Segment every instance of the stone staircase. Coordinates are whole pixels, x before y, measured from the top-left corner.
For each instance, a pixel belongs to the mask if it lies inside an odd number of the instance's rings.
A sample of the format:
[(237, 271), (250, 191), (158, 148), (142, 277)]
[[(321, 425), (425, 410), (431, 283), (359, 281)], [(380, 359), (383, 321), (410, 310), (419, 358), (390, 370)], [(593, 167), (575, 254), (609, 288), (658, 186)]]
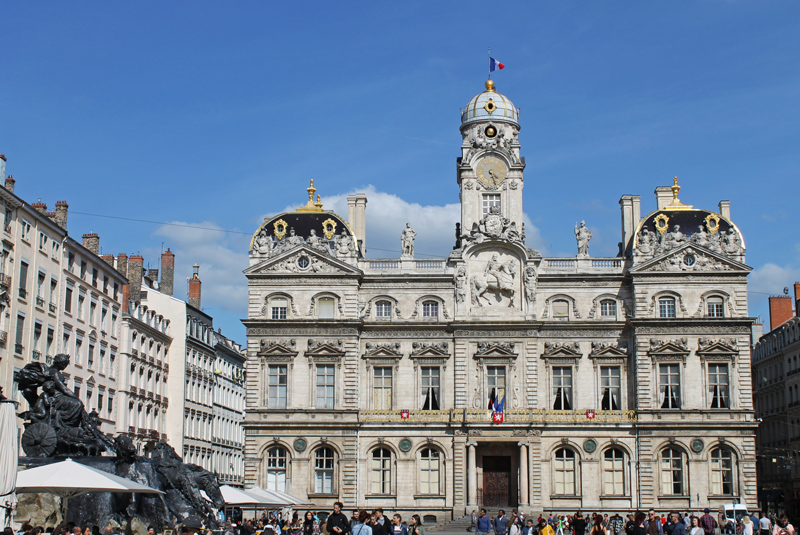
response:
[(471, 524), (471, 517), (467, 515), (462, 517), (461, 517), (442, 524), (438, 524), (434, 526), (427, 527), (427, 531), (439, 533), (445, 532), (450, 533), (466, 533)]

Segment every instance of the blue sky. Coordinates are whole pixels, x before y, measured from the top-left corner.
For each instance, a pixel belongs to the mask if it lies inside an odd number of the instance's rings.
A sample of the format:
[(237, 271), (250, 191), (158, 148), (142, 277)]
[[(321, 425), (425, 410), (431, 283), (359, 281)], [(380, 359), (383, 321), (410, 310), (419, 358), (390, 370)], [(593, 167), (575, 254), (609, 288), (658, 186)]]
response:
[[(800, 279), (800, 245), (795, 218), (800, 150), (800, 5), (796, 2), (535, 2), (496, 4), (481, 2), (68, 2), (6, 3), (3, 12), (3, 52), (0, 67), (0, 147), (17, 182), (17, 193), (28, 201), (70, 202), (69, 230), (73, 236), (96, 230), (105, 253), (140, 252), (155, 266), (162, 244), (176, 251), (176, 295), (181, 296), (192, 263), (200, 263), (205, 308), (228, 335), (243, 342), (246, 248), (250, 234), (265, 215), (303, 204), (308, 180), (313, 177), (327, 207), (340, 208), (347, 192), (369, 192), (367, 242), (371, 257), (399, 256), (399, 234), (406, 219), (418, 229), (417, 253), (445, 257), (451, 244), (458, 199), (454, 161), (459, 154), (459, 109), (484, 88), (487, 46), (508, 67), (494, 76), (498, 88), (521, 109), (521, 142), (526, 161), (525, 210), (530, 219), (529, 243), (549, 255), (575, 255), (573, 225), (584, 218), (595, 235), (589, 251), (594, 256), (614, 255), (619, 238), (619, 196), (642, 194), (643, 214), (654, 208), (653, 190), (679, 175), (682, 201), (713, 210), (721, 198), (732, 201), (732, 217), (745, 235), (751, 275), (751, 315), (766, 314), (766, 297)], [(103, 218), (88, 213), (231, 230), (227, 233)]]

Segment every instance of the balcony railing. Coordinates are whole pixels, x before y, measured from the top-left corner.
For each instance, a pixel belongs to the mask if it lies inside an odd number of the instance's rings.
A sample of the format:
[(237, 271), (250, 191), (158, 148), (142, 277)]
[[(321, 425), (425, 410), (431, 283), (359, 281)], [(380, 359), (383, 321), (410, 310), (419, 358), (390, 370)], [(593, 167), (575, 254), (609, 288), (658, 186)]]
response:
[(20, 298), (25, 299), (27, 296), (27, 290), (24, 288), (20, 287), (18, 291), (18, 294)]
[(8, 288), (11, 284), (11, 280), (12, 280), (11, 276), (4, 273), (0, 273), (0, 286)]
[(24, 349), (23, 345), (21, 344), (15, 344), (15, 353), (20, 355), (23, 353)]
[(5, 344), (7, 343), (8, 335), (9, 334), (5, 331), (0, 331), (0, 343)]
[[(596, 411), (578, 410), (510, 409), (503, 412), (503, 423), (526, 424), (557, 424), (561, 423), (578, 424), (624, 424), (636, 422), (636, 411), (614, 410), (600, 410)], [(453, 424), (468, 423), (493, 423), (492, 411), (479, 409), (465, 409), (463, 410), (435, 410), (431, 411), (415, 410), (404, 411), (400, 410), (369, 410), (359, 411), (358, 417), (360, 422), (418, 423), (449, 423)]]
[(38, 351), (34, 350), (33, 352), (32, 350), (32, 359), (35, 361), (39, 361), (41, 357), (41, 353)]
[(42, 308), (44, 307), (45, 303), (44, 299), (40, 297), (37, 296), (36, 299), (36, 306)]
[(55, 313), (56, 311), (56, 304), (52, 303), (50, 303), (49, 306), (49, 310), (51, 313)]

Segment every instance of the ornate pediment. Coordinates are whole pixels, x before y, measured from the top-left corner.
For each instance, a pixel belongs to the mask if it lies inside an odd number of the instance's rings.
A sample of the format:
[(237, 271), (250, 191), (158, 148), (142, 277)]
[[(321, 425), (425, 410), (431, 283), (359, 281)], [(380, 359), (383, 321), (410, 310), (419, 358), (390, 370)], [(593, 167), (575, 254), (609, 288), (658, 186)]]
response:
[(739, 353), (738, 346), (738, 342), (736, 338), (725, 338), (717, 340), (706, 338), (700, 338), (698, 341), (698, 349), (696, 353), (704, 360), (729, 360), (733, 361)]
[(474, 355), (475, 358), (495, 357), (508, 358), (515, 358), (519, 355), (514, 352), (515, 344), (510, 342), (484, 341), (486, 342), (478, 342), (477, 347), (478, 351)]
[(412, 352), (411, 357), (450, 357), (448, 342), (413, 342), (412, 347)]
[(695, 243), (687, 243), (682, 246), (667, 252), (639, 265), (631, 270), (632, 273), (655, 272), (690, 272), (751, 271), (749, 267), (742, 263), (733, 260), (719, 253), (713, 252)]
[(544, 351), (541, 356), (544, 358), (554, 357), (579, 358), (583, 355), (580, 350), (580, 346), (578, 342), (548, 342), (550, 341), (544, 343)]
[(657, 361), (677, 361), (681, 362), (685, 365), (686, 358), (689, 354), (688, 342), (685, 338), (671, 340), (651, 339), (648, 353), (651, 358)]
[(328, 357), (333, 358), (337, 360), (344, 356), (345, 352), (344, 343), (342, 339), (309, 339), (307, 343), (307, 349), (304, 355), (309, 358), (313, 358), (317, 360)]
[(284, 340), (270, 339), (260, 339), (260, 348), (257, 355), (261, 357), (268, 357), (286, 359), (292, 359), (297, 355), (295, 339)]
[(333, 257), (319, 252), (306, 245), (296, 248), (252, 266), (244, 271), (245, 276), (275, 274), (311, 275), (322, 274), (360, 275), (361, 271), (344, 262)]
[(592, 349), (589, 357), (602, 359), (605, 358), (611, 358), (615, 359), (622, 358), (627, 358), (628, 354), (628, 350), (627, 347), (620, 347), (620, 344), (616, 342), (611, 342), (607, 343), (603, 342), (592, 342)]
[(400, 351), (401, 344), (398, 342), (366, 342), (365, 347), (365, 351), (363, 355), (364, 358), (401, 358), (402, 354)]

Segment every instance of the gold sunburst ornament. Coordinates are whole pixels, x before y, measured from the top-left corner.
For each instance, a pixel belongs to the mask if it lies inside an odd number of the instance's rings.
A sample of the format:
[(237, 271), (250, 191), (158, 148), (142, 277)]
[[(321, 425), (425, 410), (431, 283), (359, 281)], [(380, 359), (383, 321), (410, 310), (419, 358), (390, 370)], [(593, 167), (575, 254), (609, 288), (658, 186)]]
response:
[(497, 108), (496, 104), (493, 101), (490, 97), (484, 106), (484, 109), (490, 114), (492, 114)]
[(335, 221), (329, 218), (322, 223), (323, 233), (327, 239), (331, 240), (335, 233), (337, 224)]
[(655, 226), (658, 233), (662, 235), (668, 230), (668, 226), (669, 218), (666, 214), (661, 213), (654, 218)]
[(282, 219), (274, 222), (273, 226), (274, 230), (273, 234), (278, 240), (282, 240), (286, 234), (288, 226), (286, 222)]
[(704, 221), (707, 229), (710, 234), (716, 234), (719, 230), (719, 226), (720, 218), (718, 215), (711, 213), (706, 217)]

